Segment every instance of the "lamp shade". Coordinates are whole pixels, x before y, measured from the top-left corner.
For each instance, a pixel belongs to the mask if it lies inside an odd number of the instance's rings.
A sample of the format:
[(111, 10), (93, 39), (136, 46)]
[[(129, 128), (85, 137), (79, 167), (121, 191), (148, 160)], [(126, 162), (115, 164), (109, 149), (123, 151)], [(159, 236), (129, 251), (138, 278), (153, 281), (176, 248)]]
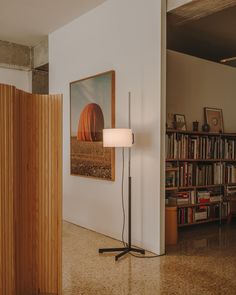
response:
[(121, 128), (123, 129), (113, 128), (111, 129), (103, 129), (103, 146), (106, 147), (131, 147), (133, 142), (133, 138), (132, 131), (131, 129)]

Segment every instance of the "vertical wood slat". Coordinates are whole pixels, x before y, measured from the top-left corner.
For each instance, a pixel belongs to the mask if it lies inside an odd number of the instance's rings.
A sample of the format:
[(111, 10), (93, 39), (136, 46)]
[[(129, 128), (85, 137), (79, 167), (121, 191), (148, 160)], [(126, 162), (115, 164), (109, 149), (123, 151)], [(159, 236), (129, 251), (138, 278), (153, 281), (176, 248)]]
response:
[(62, 169), (62, 100), (61, 96), (32, 95), (8, 86), (0, 84), (0, 219), (0, 295), (29, 295), (41, 293), (61, 294), (61, 217)]
[(13, 190), (14, 180), (14, 171), (13, 160), (14, 156), (13, 151), (13, 108), (15, 88), (4, 85), (0, 85), (0, 294), (5, 295), (15, 295), (15, 274), (14, 259), (15, 255), (14, 248), (14, 209), (13, 204), (14, 194)]

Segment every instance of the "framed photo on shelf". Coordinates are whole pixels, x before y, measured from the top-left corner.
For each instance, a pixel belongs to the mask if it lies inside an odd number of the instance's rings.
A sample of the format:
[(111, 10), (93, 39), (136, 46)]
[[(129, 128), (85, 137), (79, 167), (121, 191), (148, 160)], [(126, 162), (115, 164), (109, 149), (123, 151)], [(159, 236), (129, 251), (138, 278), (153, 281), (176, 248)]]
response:
[(206, 123), (210, 126), (210, 132), (220, 133), (224, 132), (223, 115), (222, 109), (213, 108), (205, 107), (204, 109), (205, 119)]
[(186, 123), (185, 115), (181, 114), (174, 114), (174, 117), (175, 129), (185, 131), (187, 130)]
[(174, 114), (172, 113), (168, 113), (166, 119), (166, 128), (169, 129), (174, 129)]

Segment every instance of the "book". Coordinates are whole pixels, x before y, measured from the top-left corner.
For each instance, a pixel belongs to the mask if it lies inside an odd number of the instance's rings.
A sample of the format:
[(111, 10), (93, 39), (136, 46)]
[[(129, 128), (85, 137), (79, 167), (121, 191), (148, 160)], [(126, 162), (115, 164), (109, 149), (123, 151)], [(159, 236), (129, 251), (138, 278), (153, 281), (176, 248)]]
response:
[(204, 220), (208, 218), (207, 211), (206, 209), (199, 209), (199, 210), (195, 212), (195, 222), (198, 221)]

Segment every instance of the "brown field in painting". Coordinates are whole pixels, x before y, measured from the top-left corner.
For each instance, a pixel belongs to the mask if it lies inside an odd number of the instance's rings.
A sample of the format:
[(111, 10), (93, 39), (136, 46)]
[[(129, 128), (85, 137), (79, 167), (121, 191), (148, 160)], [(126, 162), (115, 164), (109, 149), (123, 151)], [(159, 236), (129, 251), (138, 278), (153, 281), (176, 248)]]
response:
[(112, 159), (112, 149), (108, 148), (103, 148), (102, 142), (92, 142), (78, 141), (76, 137), (71, 137), (71, 174), (76, 175), (99, 178), (108, 180), (112, 180), (112, 171), (111, 167)]

